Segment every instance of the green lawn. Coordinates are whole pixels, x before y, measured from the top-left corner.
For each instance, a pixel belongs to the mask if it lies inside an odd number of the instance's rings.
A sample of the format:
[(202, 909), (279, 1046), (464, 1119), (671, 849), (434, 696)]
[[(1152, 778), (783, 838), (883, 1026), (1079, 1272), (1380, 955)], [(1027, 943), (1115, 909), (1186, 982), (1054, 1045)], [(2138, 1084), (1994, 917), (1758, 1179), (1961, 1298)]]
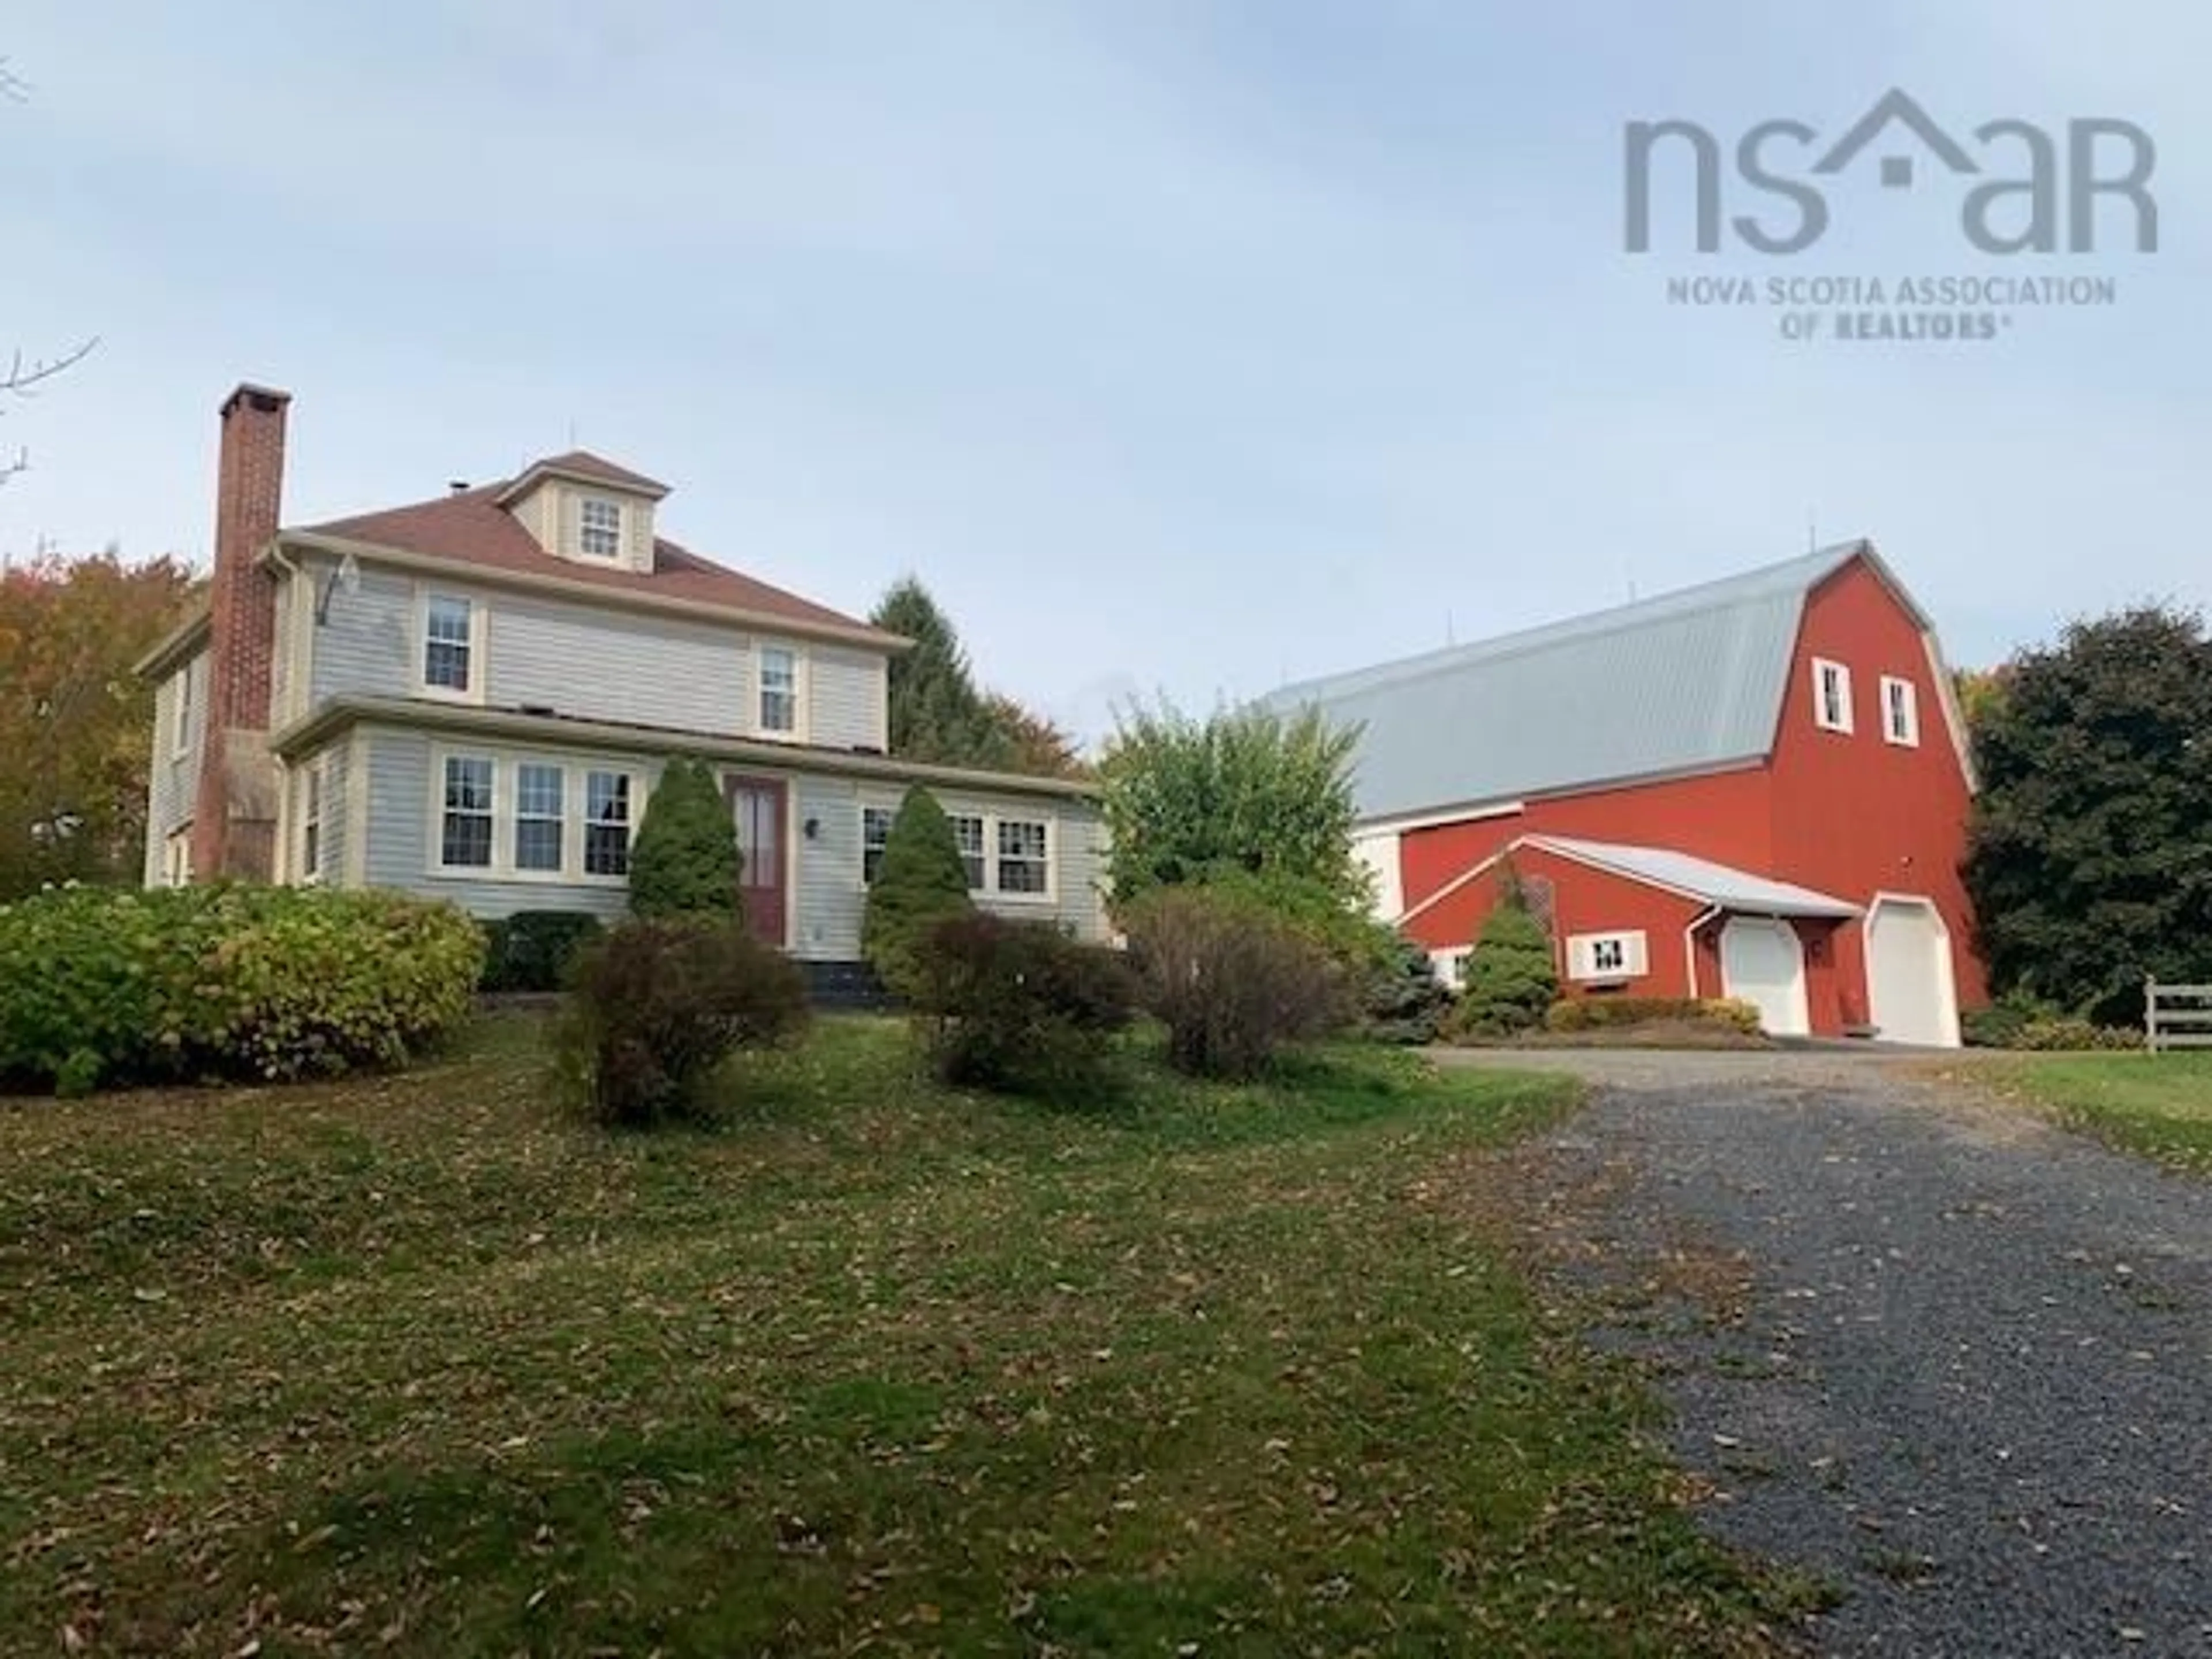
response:
[(2008, 1063), (1996, 1073), (2000, 1079), (2052, 1111), (2069, 1127), (2087, 1130), (2118, 1145), (2199, 1174), (2212, 1175), (2212, 1051), (2177, 1054), (2112, 1053), (2055, 1055)]
[(747, 1062), (750, 1111), (726, 1133), (610, 1141), (564, 1121), (545, 1098), (538, 1024), (504, 1019), (446, 1066), (349, 1085), (0, 1104), (0, 1652), (210, 1654), (1291, 1653), (1735, 1654), (1772, 1650), (1761, 1620), (1796, 1610), (1790, 1586), (1735, 1564), (1696, 1536), (1669, 1471), (1637, 1445), (1648, 1410), (1628, 1380), (1548, 1329), (1498, 1247), (1487, 1149), (1565, 1110), (1557, 1081), (1430, 1070), (1407, 1056), (1360, 1052), (1310, 1063), (1268, 1090), (1199, 1090), (1159, 1081), (1106, 1120), (948, 1095), (914, 1080), (896, 1027), (832, 1022), (800, 1054)]

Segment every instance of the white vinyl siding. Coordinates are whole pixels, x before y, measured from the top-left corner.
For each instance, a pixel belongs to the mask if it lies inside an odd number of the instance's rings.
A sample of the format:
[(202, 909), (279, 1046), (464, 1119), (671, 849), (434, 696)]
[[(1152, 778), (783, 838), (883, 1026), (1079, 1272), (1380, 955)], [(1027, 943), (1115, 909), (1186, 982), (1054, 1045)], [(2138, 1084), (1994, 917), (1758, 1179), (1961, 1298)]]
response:
[(1611, 982), (1638, 978), (1648, 972), (1647, 936), (1641, 929), (1571, 935), (1567, 942), (1569, 978), (1583, 982)]
[(1826, 659), (1814, 658), (1812, 661), (1814, 714), (1816, 726), (1822, 729), (1848, 735), (1854, 732), (1850, 671), (1846, 665)]
[[(564, 716), (729, 736), (753, 735), (758, 718), (757, 651), (763, 644), (799, 655), (798, 740), (830, 749), (884, 750), (887, 744), (887, 659), (881, 652), (777, 635), (690, 618), (652, 614), (452, 580), (420, 585), (408, 574), (363, 562), (357, 591), (336, 593), (324, 626), (317, 629), (308, 671), (311, 704), (344, 696), (409, 697), (422, 696), (422, 588), (470, 601), (480, 618), (471, 665), (472, 692), (465, 701), (497, 708), (550, 709)], [(328, 563), (303, 558), (302, 568), (326, 580)], [(166, 753), (170, 728), (165, 726), (155, 738)]]
[[(170, 838), (190, 826), (194, 816), (204, 735), (206, 696), (210, 659), (204, 648), (156, 685), (148, 779), (146, 837), (141, 877), (147, 886), (178, 884), (173, 878), (176, 859)], [(175, 744), (181, 728), (182, 746)]]
[[(653, 755), (510, 742), (484, 743), (410, 728), (363, 725), (349, 746), (356, 774), (344, 799), (359, 814), (349, 830), (335, 781), (325, 805), (326, 867), (351, 884), (389, 888), (449, 900), (478, 916), (496, 917), (526, 909), (558, 908), (588, 912), (611, 921), (627, 914), (629, 891), (623, 877), (586, 871), (581, 851), (592, 774), (622, 775), (632, 825), (641, 817), (661, 763)], [(792, 792), (788, 948), (798, 957), (817, 962), (857, 961), (866, 890), (862, 883), (864, 809), (880, 811), (886, 829), (904, 793), (903, 784), (809, 771), (797, 755), (789, 769), (743, 768), (748, 775), (784, 776)], [(436, 799), (445, 755), (482, 756), (495, 762), (496, 811), (506, 811), (506, 776), (516, 762), (546, 762), (567, 768), (564, 803), (572, 815), (563, 845), (574, 872), (538, 876), (498, 868), (438, 870)], [(1051, 890), (1048, 896), (978, 892), (979, 908), (1050, 921), (1085, 940), (1103, 940), (1109, 933), (1101, 897), (1107, 839), (1096, 805), (1090, 801), (959, 789), (939, 794), (946, 813), (1048, 823)], [(349, 836), (350, 855), (334, 844), (341, 832)]]
[(1917, 747), (1919, 740), (1916, 688), (1911, 680), (1885, 675), (1880, 681), (1885, 740), (1898, 746)]

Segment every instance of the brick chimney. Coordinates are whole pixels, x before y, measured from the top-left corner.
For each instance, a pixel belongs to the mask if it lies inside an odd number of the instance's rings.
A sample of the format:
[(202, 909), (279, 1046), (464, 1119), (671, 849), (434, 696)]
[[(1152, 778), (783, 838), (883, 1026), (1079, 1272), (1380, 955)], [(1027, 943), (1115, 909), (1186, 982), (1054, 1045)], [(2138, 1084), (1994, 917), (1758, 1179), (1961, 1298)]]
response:
[(267, 881), (273, 871), (278, 781), (267, 746), (276, 620), (276, 580), (256, 561), (279, 528), (289, 393), (243, 383), (222, 404), (205, 732), (192, 829), (192, 868), (202, 879), (222, 876)]

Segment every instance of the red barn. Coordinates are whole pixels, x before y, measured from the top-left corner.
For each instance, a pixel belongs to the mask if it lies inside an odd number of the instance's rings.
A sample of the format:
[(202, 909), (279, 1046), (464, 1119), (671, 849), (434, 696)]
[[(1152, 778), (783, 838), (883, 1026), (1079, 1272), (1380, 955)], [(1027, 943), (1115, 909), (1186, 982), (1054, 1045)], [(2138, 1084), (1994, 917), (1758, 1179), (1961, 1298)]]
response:
[(1507, 857), (1550, 923), (1568, 994), (1737, 997), (1755, 1004), (1775, 1034), (1857, 1034), (1944, 1047), (1959, 1042), (1959, 1011), (1985, 994), (1959, 868), (1972, 781), (1963, 725), (1933, 626), (1869, 543), (1858, 540), (1727, 580), (1544, 628), (1286, 689), (1268, 701), (1280, 709), (1312, 706), (1359, 731), (1355, 771), (1361, 854), (1375, 872), (1382, 910), (1449, 969), (1476, 939)]

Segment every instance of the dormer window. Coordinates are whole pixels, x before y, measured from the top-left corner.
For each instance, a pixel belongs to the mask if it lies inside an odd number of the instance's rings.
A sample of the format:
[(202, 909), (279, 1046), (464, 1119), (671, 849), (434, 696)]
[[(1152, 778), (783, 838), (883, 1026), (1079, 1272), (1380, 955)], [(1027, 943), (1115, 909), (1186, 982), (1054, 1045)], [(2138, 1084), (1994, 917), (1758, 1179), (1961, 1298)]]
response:
[(580, 501), (580, 550), (584, 556), (611, 561), (620, 556), (622, 547), (622, 507), (618, 502), (604, 497), (586, 496)]

